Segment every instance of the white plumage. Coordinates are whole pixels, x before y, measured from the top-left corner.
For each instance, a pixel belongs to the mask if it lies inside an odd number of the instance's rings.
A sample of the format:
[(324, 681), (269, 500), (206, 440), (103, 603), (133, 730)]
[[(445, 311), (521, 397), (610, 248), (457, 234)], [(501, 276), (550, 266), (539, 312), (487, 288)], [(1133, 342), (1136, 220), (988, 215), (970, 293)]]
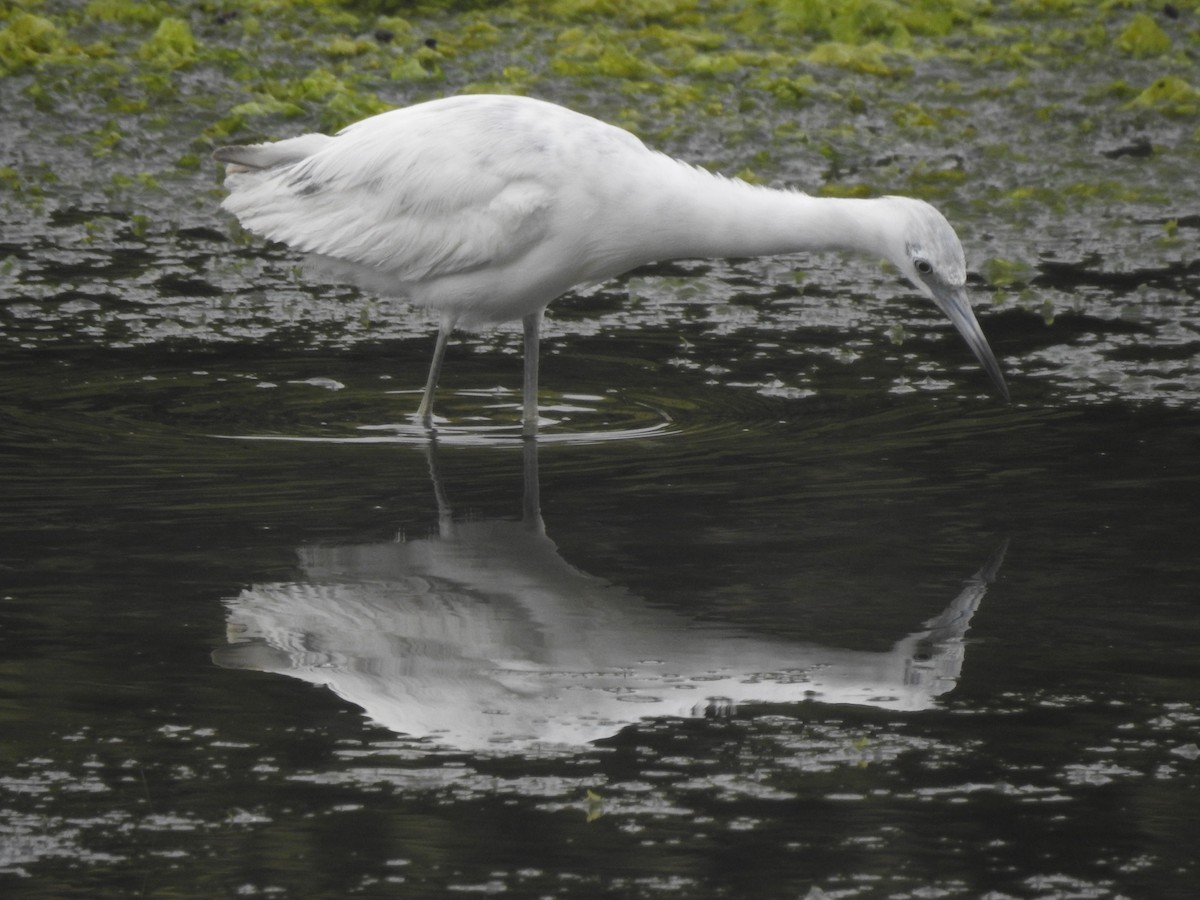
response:
[(278, 142), (218, 149), (213, 158), (228, 164), (224, 205), (247, 229), (311, 255), (319, 265), (384, 295), (404, 298), (439, 312), (440, 334), (419, 415), (428, 423), (447, 338), (454, 328), (476, 329), (521, 318), (525, 327), (524, 424), (531, 433), (537, 426), (537, 342), (542, 312), (547, 304), (577, 284), (603, 280), (655, 260), (694, 257), (741, 257), (840, 248), (887, 258), (950, 317), (1006, 398), (1003, 376), (965, 298), (965, 258), (954, 230), (932, 206), (911, 198), (835, 199), (759, 187), (713, 174), (651, 150), (626, 131), (556, 105), (522, 97), (474, 95), (433, 101), (367, 118), (332, 136), (309, 134)]

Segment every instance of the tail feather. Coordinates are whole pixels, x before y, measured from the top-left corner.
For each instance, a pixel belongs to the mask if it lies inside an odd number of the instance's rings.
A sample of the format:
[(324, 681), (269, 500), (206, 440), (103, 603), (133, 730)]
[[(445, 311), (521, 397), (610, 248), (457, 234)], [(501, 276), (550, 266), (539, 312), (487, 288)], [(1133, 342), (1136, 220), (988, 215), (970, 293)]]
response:
[(220, 147), (213, 154), (213, 160), (227, 164), (229, 174), (267, 170), (296, 163), (312, 155), (333, 139), (325, 134), (311, 133), (281, 141), (249, 145)]

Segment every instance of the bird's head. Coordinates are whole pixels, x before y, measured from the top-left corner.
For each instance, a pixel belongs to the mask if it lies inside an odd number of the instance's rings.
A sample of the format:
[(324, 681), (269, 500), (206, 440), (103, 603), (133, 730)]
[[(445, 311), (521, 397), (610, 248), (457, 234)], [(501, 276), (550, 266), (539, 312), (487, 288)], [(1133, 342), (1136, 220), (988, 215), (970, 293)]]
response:
[(890, 209), (885, 240), (890, 260), (910, 282), (946, 314), (969, 346), (1005, 400), (1009, 400), (1009, 392), (998, 363), (974, 315), (965, 289), (966, 267), (964, 252), (955, 230), (939, 211), (924, 201), (903, 197), (884, 197)]

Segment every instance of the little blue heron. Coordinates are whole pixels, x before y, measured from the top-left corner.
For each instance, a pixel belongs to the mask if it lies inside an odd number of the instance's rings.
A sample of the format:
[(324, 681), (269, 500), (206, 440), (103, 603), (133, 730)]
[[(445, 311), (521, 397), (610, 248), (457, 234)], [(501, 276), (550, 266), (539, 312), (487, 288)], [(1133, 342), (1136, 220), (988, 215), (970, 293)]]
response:
[(959, 239), (945, 218), (927, 202), (900, 196), (859, 199), (814, 197), (795, 190), (771, 189), (720, 176), (651, 150), (628, 131), (548, 102), (513, 96), (469, 95), (431, 101), (369, 117), (331, 136), (314, 133), (276, 142), (219, 148), (213, 158), (228, 165), (224, 205), (247, 229), (311, 255), (320, 267), (387, 296), (401, 297), (434, 310), (441, 318), (432, 364), (417, 415), (431, 428), (433, 399), (448, 339), (454, 328), (476, 329), (521, 318), (524, 331), (523, 429), (536, 432), (539, 330), (545, 306), (576, 285), (604, 280), (651, 262), (684, 258), (748, 257), (830, 249), (862, 252), (890, 260), (909, 281), (949, 317), (1006, 400), (1009, 394), (998, 364), (973, 313), (965, 291), (966, 263)]

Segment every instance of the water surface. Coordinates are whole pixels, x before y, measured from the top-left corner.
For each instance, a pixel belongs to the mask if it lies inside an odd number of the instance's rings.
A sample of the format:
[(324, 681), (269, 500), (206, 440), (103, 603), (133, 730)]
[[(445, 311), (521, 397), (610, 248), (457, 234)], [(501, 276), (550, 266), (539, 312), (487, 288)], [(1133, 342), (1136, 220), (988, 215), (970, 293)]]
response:
[[(858, 896), (996, 890), (1015, 896), (1164, 896), (1191, 878), (1199, 715), (1196, 705), (1194, 504), (1196, 417), (1173, 409), (1007, 409), (979, 399), (936, 403), (913, 396), (807, 405), (765, 398), (744, 405), (739, 388), (666, 398), (671, 430), (628, 440), (542, 442), (534, 473), (519, 440), (437, 444), (355, 439), (362, 422), (402, 421), (412, 397), (359, 390), (354, 401), (290, 373), (351, 384), (366, 377), (354, 355), (307, 358), (178, 360), (144, 351), (106, 351), (67, 365), (34, 353), (6, 360), (5, 683), (4, 870), (17, 895), (274, 892), (289, 895), (512, 890), (520, 894), (778, 896), (821, 890)], [(218, 432), (276, 434), (289, 425), (303, 441), (229, 438)]]

